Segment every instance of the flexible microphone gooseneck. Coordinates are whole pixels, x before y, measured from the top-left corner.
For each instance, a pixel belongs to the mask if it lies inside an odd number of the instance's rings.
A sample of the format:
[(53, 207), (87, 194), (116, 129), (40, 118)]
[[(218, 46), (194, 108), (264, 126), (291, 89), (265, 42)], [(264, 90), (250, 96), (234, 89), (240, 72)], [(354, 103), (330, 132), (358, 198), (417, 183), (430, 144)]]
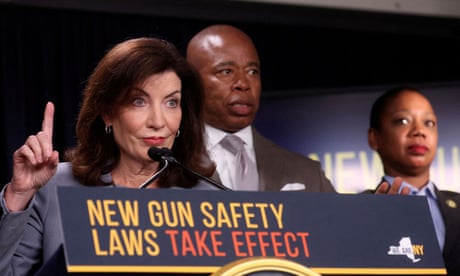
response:
[(173, 163), (177, 165), (187, 172), (193, 175), (222, 190), (229, 191), (231, 191), (231, 189), (217, 182), (212, 179), (198, 173), (186, 167), (178, 161), (177, 160), (173, 155), (172, 151), (167, 148), (160, 148), (152, 147), (148, 149), (148, 154), (151, 159), (166, 164), (162, 169), (166, 167), (168, 163)]
[(169, 163), (168, 161), (164, 161), (166, 162), (161, 162), (162, 166), (160, 170), (158, 171), (152, 176), (143, 183), (140, 185), (139, 185), (138, 189), (142, 189), (146, 187), (152, 182), (159, 177), (162, 172), (168, 167)]

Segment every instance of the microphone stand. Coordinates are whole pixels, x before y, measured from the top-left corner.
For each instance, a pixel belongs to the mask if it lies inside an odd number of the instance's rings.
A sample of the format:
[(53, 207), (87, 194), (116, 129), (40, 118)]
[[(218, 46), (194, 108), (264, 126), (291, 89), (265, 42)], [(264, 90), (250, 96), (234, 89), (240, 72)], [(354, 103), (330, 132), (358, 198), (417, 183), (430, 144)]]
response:
[(220, 189), (226, 191), (231, 191), (231, 189), (217, 182), (186, 167), (177, 160), (173, 155), (171, 151), (167, 148), (160, 148), (152, 147), (148, 150), (148, 154), (151, 159), (155, 161), (165, 162), (166, 166), (165, 166), (156, 174), (159, 174), (169, 163), (173, 163), (181, 167), (184, 171), (189, 173), (193, 175)]
[(209, 183), (210, 183), (220, 189), (226, 191), (231, 191), (231, 189), (205, 176), (197, 173), (187, 168), (182, 164), (179, 162), (174, 158), (174, 159), (173, 163), (177, 164), (180, 167), (187, 172), (188, 172), (195, 176), (204, 180)]
[(139, 185), (138, 189), (142, 189), (146, 187), (152, 182), (156, 179), (157, 179), (160, 174), (166, 169), (169, 164), (168, 160), (164, 160), (164, 162), (159, 162), (163, 165), (162, 168), (153, 175), (143, 183)]

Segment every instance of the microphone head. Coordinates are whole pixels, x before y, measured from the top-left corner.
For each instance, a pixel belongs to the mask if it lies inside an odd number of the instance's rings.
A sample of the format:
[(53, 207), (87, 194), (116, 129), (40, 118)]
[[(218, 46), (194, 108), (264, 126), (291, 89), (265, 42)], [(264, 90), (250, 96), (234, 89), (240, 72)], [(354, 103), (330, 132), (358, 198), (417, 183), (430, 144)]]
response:
[(172, 151), (167, 148), (164, 148), (150, 147), (148, 151), (148, 155), (152, 160), (156, 161), (161, 162), (168, 158), (173, 156)]
[(173, 152), (169, 149), (165, 147), (160, 149), (162, 152), (162, 157), (167, 157), (165, 158), (173, 157)]
[(150, 147), (148, 151), (148, 155), (152, 160), (160, 162), (161, 160), (162, 162), (162, 150), (158, 148), (154, 147)]

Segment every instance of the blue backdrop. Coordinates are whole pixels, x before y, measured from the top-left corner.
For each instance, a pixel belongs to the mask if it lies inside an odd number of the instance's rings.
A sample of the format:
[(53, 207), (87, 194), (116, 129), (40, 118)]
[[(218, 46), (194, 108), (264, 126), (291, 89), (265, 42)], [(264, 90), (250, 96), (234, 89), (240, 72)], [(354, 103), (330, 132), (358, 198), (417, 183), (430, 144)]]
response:
[[(321, 161), (324, 170), (339, 192), (352, 193), (375, 187), (382, 176), (382, 167), (377, 154), (370, 149), (367, 143), (367, 133), (370, 109), (375, 99), (389, 87), (370, 87), (372, 88), (340, 89), (340, 95), (334, 91), (313, 91), (307, 96), (296, 96), (296, 91), (280, 91), (263, 98), (255, 125), (264, 134), (282, 146)], [(460, 85), (455, 83), (432, 85), (417, 85), (430, 99), (438, 117), (439, 137), (437, 157), (432, 167), (432, 178), (439, 188), (460, 192), (460, 161), (459, 146), (460, 128), (457, 122), (460, 117)]]

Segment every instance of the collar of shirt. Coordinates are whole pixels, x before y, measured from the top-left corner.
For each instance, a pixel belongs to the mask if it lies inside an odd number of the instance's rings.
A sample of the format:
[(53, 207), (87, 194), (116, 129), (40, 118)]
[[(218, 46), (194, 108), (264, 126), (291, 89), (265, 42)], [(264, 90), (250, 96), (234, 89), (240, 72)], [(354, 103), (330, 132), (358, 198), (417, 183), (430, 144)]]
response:
[[(409, 194), (412, 195), (420, 195), (427, 196), (432, 198), (437, 199), (437, 198), (434, 185), (432, 181), (429, 181), (423, 188), (419, 189), (416, 188), (410, 184), (404, 181), (403, 181), (399, 191), (400, 192), (403, 187), (408, 187), (410, 190)], [(386, 180), (391, 186), (394, 180), (394, 177), (389, 176), (385, 174), (384, 178), (385, 182)]]
[(237, 136), (242, 139), (245, 143), (245, 148), (249, 155), (251, 159), (255, 161), (255, 156), (253, 144), (253, 138), (252, 129), (250, 125), (234, 133), (229, 133), (213, 127), (209, 125), (205, 124), (205, 141), (208, 149), (211, 151), (217, 147), (220, 146), (220, 142), (225, 136), (229, 134), (233, 134)]

